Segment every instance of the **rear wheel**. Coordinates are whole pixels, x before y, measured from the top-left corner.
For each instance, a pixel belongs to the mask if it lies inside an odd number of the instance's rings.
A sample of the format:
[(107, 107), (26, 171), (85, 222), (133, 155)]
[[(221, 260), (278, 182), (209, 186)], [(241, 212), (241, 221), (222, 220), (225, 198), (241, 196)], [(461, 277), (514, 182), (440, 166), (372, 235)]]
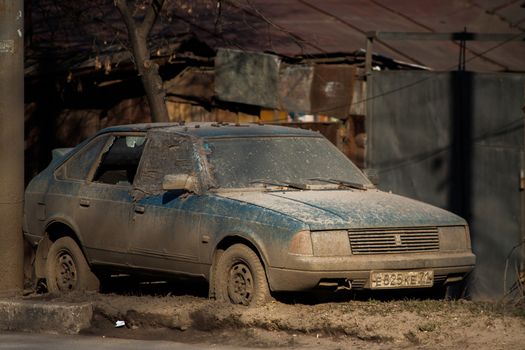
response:
[(215, 285), (214, 291), (217, 299), (235, 304), (248, 305), (252, 306), (264, 304), (270, 299), (270, 293), (264, 268), (260, 260), (253, 250), (242, 244), (235, 244), (226, 250), (219, 258), (215, 271), (214, 283)]
[(65, 293), (75, 291), (98, 290), (100, 285), (98, 278), (92, 272), (82, 252), (74, 240), (69, 237), (64, 237), (55, 241), (51, 246), (48, 253), (45, 268), (47, 288), (49, 292), (58, 293)]

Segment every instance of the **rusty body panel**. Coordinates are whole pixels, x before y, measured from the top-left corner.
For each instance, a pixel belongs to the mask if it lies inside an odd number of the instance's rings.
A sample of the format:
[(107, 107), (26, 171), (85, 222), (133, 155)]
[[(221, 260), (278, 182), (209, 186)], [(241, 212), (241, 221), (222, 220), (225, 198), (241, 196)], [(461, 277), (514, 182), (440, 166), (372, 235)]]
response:
[[(461, 278), (473, 268), (476, 259), (471, 251), (467, 223), (458, 216), (429, 205), (374, 189), (366, 177), (332, 145), (317, 132), (276, 126), (202, 124), (148, 124), (107, 128), (74, 149), (57, 152), (51, 164), (29, 184), (26, 193), (24, 233), (32, 243), (53, 242), (65, 235), (72, 237), (83, 251), (93, 271), (103, 274), (113, 271), (143, 274), (183, 275), (211, 279), (218, 255), (232, 246), (242, 244), (254, 251), (264, 267), (270, 290), (303, 290), (317, 287), (329, 280), (359, 288), (371, 288), (371, 271), (396, 271), (398, 278), (423, 271), (434, 276), (433, 284), (444, 284), (448, 278)], [(196, 180), (192, 190), (165, 190), (162, 184), (165, 175), (185, 174)], [(38, 248), (45, 251), (47, 243)]]

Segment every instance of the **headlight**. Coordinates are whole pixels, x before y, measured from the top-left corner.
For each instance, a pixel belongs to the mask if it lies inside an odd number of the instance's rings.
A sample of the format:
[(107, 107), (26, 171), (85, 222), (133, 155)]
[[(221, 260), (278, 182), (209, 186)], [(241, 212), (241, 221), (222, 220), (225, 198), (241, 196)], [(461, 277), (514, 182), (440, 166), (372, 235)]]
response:
[(312, 232), (311, 236), (313, 248), (313, 254), (316, 256), (347, 256), (351, 254), (350, 244), (347, 230), (336, 230), (334, 231), (320, 231)]
[(452, 251), (465, 250), (470, 248), (470, 239), (468, 229), (466, 226), (451, 226), (449, 227), (439, 227), (439, 232), (440, 250), (445, 251)]
[(289, 254), (300, 255), (313, 255), (312, 240), (310, 235), (310, 231), (300, 231), (294, 235), (290, 241), (289, 250)]

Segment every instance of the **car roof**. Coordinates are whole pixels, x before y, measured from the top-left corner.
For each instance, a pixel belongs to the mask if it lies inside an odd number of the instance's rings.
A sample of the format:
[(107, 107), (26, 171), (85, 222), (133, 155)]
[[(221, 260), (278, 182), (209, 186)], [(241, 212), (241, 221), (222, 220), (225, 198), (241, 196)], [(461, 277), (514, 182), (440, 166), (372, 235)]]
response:
[(300, 136), (319, 137), (322, 135), (318, 132), (297, 128), (274, 125), (247, 123), (223, 123), (201, 122), (193, 122), (191, 123), (157, 123), (135, 124), (115, 126), (103, 129), (98, 134), (117, 132), (146, 132), (154, 129), (155, 131), (173, 133), (203, 138), (249, 137), (266, 136)]

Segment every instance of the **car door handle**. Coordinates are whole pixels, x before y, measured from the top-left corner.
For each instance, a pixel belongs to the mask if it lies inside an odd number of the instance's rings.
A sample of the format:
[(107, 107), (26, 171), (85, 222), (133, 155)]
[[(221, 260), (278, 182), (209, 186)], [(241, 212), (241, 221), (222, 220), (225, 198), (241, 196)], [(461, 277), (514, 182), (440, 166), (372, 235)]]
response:
[(145, 207), (143, 206), (138, 205), (134, 207), (134, 211), (137, 213), (142, 214), (145, 212)]
[(89, 207), (90, 205), (90, 201), (89, 199), (81, 198), (79, 201), (80, 206), (85, 207)]

